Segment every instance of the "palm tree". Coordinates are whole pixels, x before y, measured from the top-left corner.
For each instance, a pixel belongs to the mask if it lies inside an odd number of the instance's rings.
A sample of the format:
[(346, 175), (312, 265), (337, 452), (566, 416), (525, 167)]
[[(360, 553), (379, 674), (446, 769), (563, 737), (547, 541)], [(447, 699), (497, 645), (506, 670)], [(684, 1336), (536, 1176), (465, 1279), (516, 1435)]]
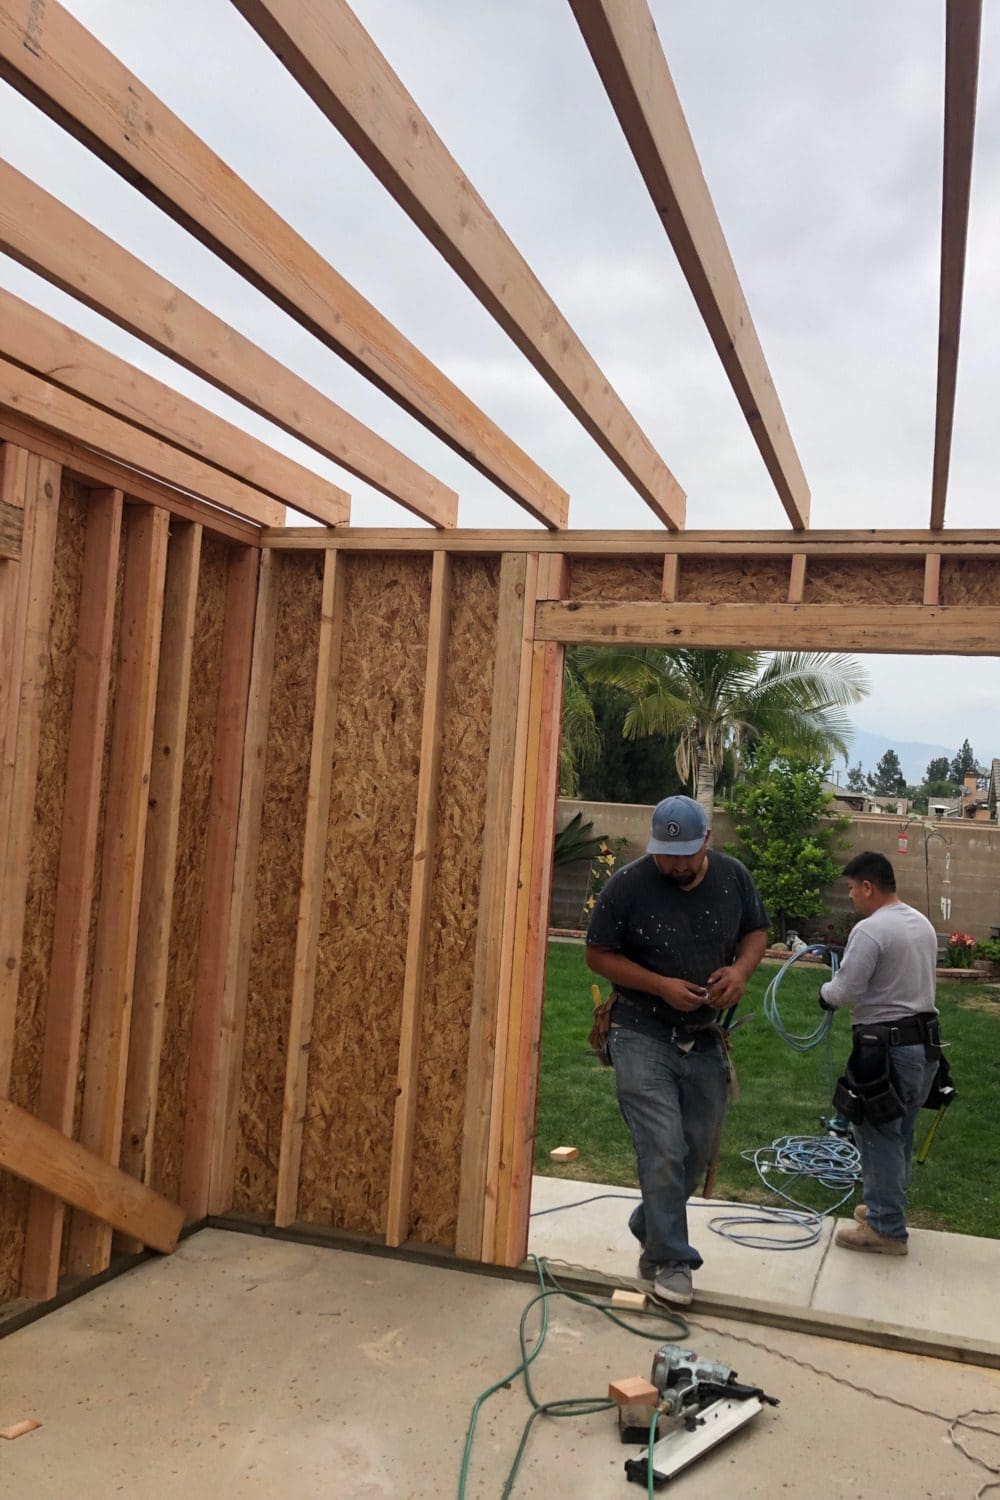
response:
[(564, 694), (559, 769), (559, 795), (566, 797), (577, 797), (580, 789), (580, 771), (588, 769), (599, 761), (603, 745), (603, 739), (580, 667), (580, 648), (571, 648), (566, 654), (564, 673)]
[(852, 728), (843, 708), (861, 700), (869, 690), (868, 674), (854, 658), (841, 653), (763, 651), (579, 647), (576, 664), (586, 680), (614, 685), (632, 700), (622, 730), (629, 739), (664, 733), (677, 737), (676, 763), (678, 772), (711, 817), (715, 783), (728, 751), (737, 759), (765, 737), (781, 752), (823, 761), (845, 752)]

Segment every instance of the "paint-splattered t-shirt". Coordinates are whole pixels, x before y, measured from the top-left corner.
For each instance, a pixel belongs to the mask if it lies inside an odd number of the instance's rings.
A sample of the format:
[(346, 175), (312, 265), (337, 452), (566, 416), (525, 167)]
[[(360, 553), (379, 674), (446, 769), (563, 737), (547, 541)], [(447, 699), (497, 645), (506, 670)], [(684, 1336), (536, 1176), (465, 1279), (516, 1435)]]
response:
[[(658, 975), (680, 978), (703, 987), (712, 971), (732, 963), (739, 941), (750, 932), (768, 928), (769, 918), (749, 872), (737, 859), (709, 849), (708, 869), (700, 884), (686, 892), (660, 873), (649, 854), (618, 871), (600, 892), (587, 931), (587, 943), (615, 951)], [(680, 1012), (653, 995), (619, 985), (617, 991), (621, 998), (612, 1011), (614, 1022), (656, 1035), (674, 1026), (696, 1026), (719, 1018), (719, 1012), (708, 1004), (690, 1012)]]

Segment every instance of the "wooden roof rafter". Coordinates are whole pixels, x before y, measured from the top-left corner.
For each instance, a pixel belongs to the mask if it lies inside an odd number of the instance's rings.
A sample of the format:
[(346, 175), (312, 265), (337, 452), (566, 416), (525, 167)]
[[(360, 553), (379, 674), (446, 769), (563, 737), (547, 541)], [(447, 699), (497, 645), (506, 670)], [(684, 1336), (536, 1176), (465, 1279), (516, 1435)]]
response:
[(950, 467), (964, 283), (977, 98), (982, 0), (948, 0), (947, 6), (939, 333), (935, 428), (930, 526), (943, 528)]
[(566, 524), (568, 494), (382, 315), (56, 0), (39, 7), (33, 0), (0, 0), (0, 75), (282, 309), (547, 526), (556, 529)]
[(448, 149), (344, 0), (231, 0), (397, 202), (509, 336), (656, 515), (671, 529), (684, 524), (684, 491)]
[(809, 526), (810, 494), (687, 124), (646, 0), (570, 0), (570, 5), (656, 209), (792, 526), (801, 530)]
[(457, 519), (457, 494), (262, 349), (4, 161), (0, 160), (0, 249), (21, 264), (286, 431), (435, 527), (454, 527)]

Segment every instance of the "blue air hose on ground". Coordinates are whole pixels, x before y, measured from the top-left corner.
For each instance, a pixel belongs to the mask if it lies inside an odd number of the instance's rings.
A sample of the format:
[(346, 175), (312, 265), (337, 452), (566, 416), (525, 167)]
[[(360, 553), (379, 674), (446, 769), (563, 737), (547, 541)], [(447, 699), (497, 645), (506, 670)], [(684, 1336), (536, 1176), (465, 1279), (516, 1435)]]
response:
[[(819, 1136), (782, 1136), (765, 1146), (742, 1152), (743, 1159), (752, 1162), (765, 1191), (784, 1200), (785, 1206), (763, 1207), (748, 1214), (715, 1216), (708, 1226), (723, 1238), (748, 1247), (786, 1250), (809, 1248), (821, 1238), (823, 1217), (831, 1215), (852, 1197), (860, 1177), (860, 1156), (854, 1143), (838, 1130)], [(810, 946), (791, 954), (769, 983), (764, 998), (764, 1015), (775, 1032), (789, 1048), (803, 1055), (825, 1044), (829, 1093), (833, 1091), (832, 1012), (823, 1010), (815, 1027), (804, 1035), (791, 1031), (782, 1018), (778, 1000), (781, 982), (795, 963), (809, 955), (827, 958), (833, 975), (837, 972), (838, 955), (825, 947)], [(821, 1213), (793, 1197), (790, 1189), (804, 1177), (839, 1195)], [(767, 1228), (799, 1231), (795, 1234), (766, 1234)]]

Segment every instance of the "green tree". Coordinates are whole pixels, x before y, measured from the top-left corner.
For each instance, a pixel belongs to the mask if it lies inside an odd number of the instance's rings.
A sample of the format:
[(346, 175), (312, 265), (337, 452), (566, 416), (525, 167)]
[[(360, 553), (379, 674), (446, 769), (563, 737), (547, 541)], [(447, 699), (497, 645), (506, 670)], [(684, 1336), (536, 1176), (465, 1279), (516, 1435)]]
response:
[(889, 796), (897, 794), (904, 795), (906, 790), (906, 782), (902, 772), (898, 756), (893, 748), (888, 748), (876, 765), (871, 781), (873, 791), (881, 795)]
[(937, 783), (947, 782), (949, 778), (950, 763), (946, 755), (930, 759), (926, 770), (923, 782), (925, 788)]
[(579, 651), (580, 668), (588, 682), (612, 685), (627, 695), (630, 704), (622, 729), (628, 739), (662, 736), (674, 739), (676, 773), (711, 815), (716, 782), (730, 753), (735, 762), (765, 738), (781, 751), (825, 764), (837, 753), (844, 754), (851, 727), (843, 708), (862, 699), (868, 691), (868, 675), (854, 658), (841, 654), (722, 650), (584, 647)]
[(851, 821), (845, 817), (831, 817), (826, 813), (833, 796), (823, 791), (824, 769), (808, 759), (780, 754), (771, 745), (734, 789), (730, 807), (739, 840), (734, 850), (751, 871), (770, 914), (773, 929), (783, 941), (789, 929), (824, 912), (824, 893), (841, 872), (837, 856), (843, 844), (842, 834)]
[(949, 778), (954, 784), (961, 786), (966, 774), (978, 772), (978, 764), (967, 737), (963, 742), (962, 746), (951, 763), (949, 771)]
[(847, 775), (847, 789), (854, 792), (866, 792), (871, 789), (869, 779), (863, 768), (860, 760), (856, 765), (850, 768)]
[(567, 653), (564, 667), (562, 733), (559, 766), (559, 795), (566, 797), (579, 796), (581, 773), (600, 760), (603, 747), (603, 740), (587, 685), (580, 671), (576, 654), (571, 648)]

